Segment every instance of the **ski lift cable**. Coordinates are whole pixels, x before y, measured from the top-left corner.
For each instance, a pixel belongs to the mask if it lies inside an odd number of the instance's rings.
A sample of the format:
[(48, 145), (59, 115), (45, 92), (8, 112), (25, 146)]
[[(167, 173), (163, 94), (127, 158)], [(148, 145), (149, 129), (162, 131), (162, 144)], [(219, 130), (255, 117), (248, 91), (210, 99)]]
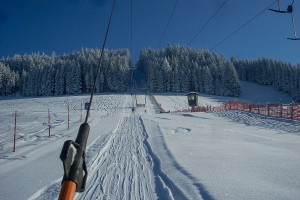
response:
[(86, 123), (87, 123), (89, 115), (92, 102), (93, 98), (96, 88), (96, 84), (100, 74), (101, 66), (103, 58), (104, 50), (108, 36), (109, 31), (112, 19), (113, 14), (115, 7), (116, 0), (114, 0), (113, 6), (112, 9), (110, 16), (109, 21), (106, 32), (105, 37), (102, 48), (100, 56), (99, 63), (97, 70), (95, 79), (94, 80), (93, 88), (91, 94), (89, 103), (86, 115), (85, 122)]
[(131, 28), (130, 33), (130, 46), (131, 56), (133, 59), (133, 0), (131, 0), (130, 13), (130, 30)]
[[(131, 73), (130, 77), (131, 75), (130, 79), (131, 83), (133, 82), (133, 60), (132, 62), (133, 54), (133, 0), (131, 0), (130, 3), (131, 3), (130, 6), (130, 46), (131, 62)], [(133, 88), (132, 89), (133, 91)]]
[(85, 160), (85, 154), (88, 136), (89, 135), (90, 127), (88, 123), (87, 123), (91, 106), (92, 101), (96, 86), (96, 83), (99, 76), (103, 57), (105, 45), (106, 43), (113, 14), (115, 8), (116, 0), (114, 0), (113, 5), (108, 24), (105, 37), (103, 44), (96, 76), (94, 80), (93, 90), (92, 90), (87, 112), (85, 122), (81, 124), (75, 141), (69, 140), (65, 141), (60, 156), (61, 161), (62, 159), (64, 170), (64, 174), (58, 200), (74, 199), (75, 192), (83, 192), (85, 189), (87, 178), (88, 173)]
[(160, 46), (165, 35), (167, 29), (169, 25), (174, 13), (179, 1), (180, 0), (176, 0), (176, 2), (174, 6), (171, 14), (165, 27), (164, 30), (163, 34), (158, 45), (159, 46)]
[(275, 1), (269, 5), (257, 14), (245, 23), (230, 34), (218, 43), (212, 48), (210, 49), (212, 50), (216, 49), (219, 46), (224, 42), (230, 38), (238, 32), (245, 27), (251, 22), (262, 14), (267, 10), (273, 5), (277, 2), (277, 0)]
[(190, 45), (198, 36), (206, 27), (213, 19), (217, 14), (224, 6), (227, 2), (229, 0), (225, 0), (218, 8), (214, 13), (208, 20), (198, 31), (194, 37), (189, 41), (187, 45)]

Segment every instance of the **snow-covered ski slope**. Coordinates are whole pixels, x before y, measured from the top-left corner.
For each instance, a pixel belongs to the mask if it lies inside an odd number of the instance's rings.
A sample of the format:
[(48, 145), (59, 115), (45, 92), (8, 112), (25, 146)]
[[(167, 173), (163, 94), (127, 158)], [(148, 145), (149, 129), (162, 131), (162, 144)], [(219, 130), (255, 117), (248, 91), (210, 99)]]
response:
[[(300, 199), (300, 121), (262, 116), (245, 112), (227, 111), (212, 113), (197, 113), (159, 114), (157, 109), (148, 97), (146, 97), (146, 107), (135, 108), (133, 113), (132, 108), (136, 100), (130, 94), (96, 95), (89, 123), (91, 128), (87, 149), (86, 160), (89, 174), (85, 193), (76, 193), (76, 199), (229, 199)], [(0, 199), (54, 199), (58, 197), (63, 170), (59, 156), (64, 140), (75, 139), (80, 125), (80, 105), (88, 100), (88, 96), (72, 96), (67, 97), (41, 98), (30, 98), (11, 100), (0, 100)], [(276, 102), (281, 101), (287, 103), (292, 101), (287, 96), (269, 88), (258, 86), (254, 84), (242, 83), (243, 92), (241, 98), (246, 101), (248, 97), (254, 102)], [(165, 110), (176, 110), (186, 108), (186, 94), (176, 95), (168, 94), (160, 95), (154, 95)], [(200, 103), (215, 105), (222, 103), (227, 98), (210, 96), (201, 96)], [(14, 113), (18, 110), (17, 135), (17, 149), (13, 154), (13, 131)], [(50, 109), (52, 126), (50, 139), (47, 131), (48, 109)], [(67, 126), (67, 105), (70, 105), (70, 130)], [(139, 103), (144, 103), (145, 96), (141, 94), (137, 96)]]
[[(254, 83), (249, 82), (241, 81), (241, 86), (242, 90), (240, 97), (237, 99), (244, 101), (248, 101), (255, 104), (278, 103), (285, 103), (287, 104), (293, 102), (292, 98), (288, 95), (277, 91), (274, 87), (268, 86), (259, 85)], [(187, 98), (186, 94), (170, 93), (163, 94), (157, 93), (159, 94), (155, 94), (155, 97), (162, 106), (165, 111), (176, 111), (189, 108), (188, 105)], [(227, 101), (236, 99), (236, 98), (220, 96), (215, 96), (203, 94), (199, 94), (199, 102), (198, 102), (200, 106), (205, 106), (209, 105), (214, 107), (222, 104)]]

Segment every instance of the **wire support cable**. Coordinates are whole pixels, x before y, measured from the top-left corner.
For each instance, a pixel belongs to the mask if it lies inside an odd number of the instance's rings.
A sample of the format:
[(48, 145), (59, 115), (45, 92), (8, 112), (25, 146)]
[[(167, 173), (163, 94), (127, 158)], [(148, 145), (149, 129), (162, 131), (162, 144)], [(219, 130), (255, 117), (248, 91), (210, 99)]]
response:
[(224, 7), (228, 0), (225, 0), (219, 8), (218, 6), (218, 8), (214, 13), (208, 20), (198, 31), (193, 38), (189, 41), (187, 45), (190, 45), (198, 36), (206, 27), (213, 19), (222, 8)]
[(163, 34), (158, 45), (158, 48), (160, 46), (164, 37), (166, 33), (166, 31), (170, 23), (176, 8), (178, 4), (179, 0), (176, 0), (176, 2), (174, 6), (171, 14), (165, 27), (164, 30)]
[(130, 11), (130, 45), (131, 57), (133, 57), (133, 0), (131, 0)]
[(88, 119), (90, 111), (93, 98), (96, 88), (96, 84), (100, 73), (103, 57), (104, 51), (106, 44), (111, 23), (113, 14), (115, 8), (116, 0), (114, 0), (113, 6), (112, 9), (110, 16), (109, 21), (106, 32), (105, 37), (102, 48), (100, 56), (99, 65), (97, 69), (96, 76), (94, 80), (93, 88), (91, 94), (87, 111), (85, 121), (86, 124), (88, 121)]
[(278, 1), (276, 0), (261, 11), (249, 20), (234, 31), (218, 43), (212, 48), (210, 49), (212, 50), (216, 49), (219, 46), (224, 42), (230, 38), (238, 32), (245, 27), (255, 19), (265, 12), (267, 10)]

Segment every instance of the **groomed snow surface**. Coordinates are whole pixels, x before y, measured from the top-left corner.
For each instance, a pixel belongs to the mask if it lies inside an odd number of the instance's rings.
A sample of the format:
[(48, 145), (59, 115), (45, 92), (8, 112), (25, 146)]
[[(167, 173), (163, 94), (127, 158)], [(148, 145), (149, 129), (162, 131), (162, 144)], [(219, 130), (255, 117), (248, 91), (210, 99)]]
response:
[[(223, 111), (212, 113), (194, 113), (160, 114), (151, 99), (143, 94), (137, 96), (137, 103), (142, 105), (146, 101), (146, 107), (132, 109), (136, 101), (130, 94), (105, 94), (95, 96), (89, 121), (91, 129), (87, 146), (86, 159), (88, 171), (87, 187), (83, 193), (76, 193), (75, 199), (202, 199), (206, 200), (217, 199), (233, 200), (248, 199), (296, 199), (300, 199), (300, 121), (282, 118), (271, 117), (238, 111)], [(59, 158), (60, 152), (65, 140), (75, 140), (81, 121), (81, 103), (87, 103), (89, 96), (77, 96), (42, 98), (2, 99), (0, 105), (0, 200), (16, 200), (57, 199), (63, 174), (63, 165)], [(289, 103), (293, 100), (272, 88), (242, 82), (242, 94), (240, 98), (255, 103), (278, 102)], [(166, 111), (174, 111), (187, 108), (186, 94), (155, 94), (156, 99)], [(231, 98), (199, 95), (200, 105), (209, 105), (216, 106)], [(16, 152), (13, 152), (14, 118), (17, 110), (17, 131)], [(51, 124), (51, 136), (48, 138), (48, 109), (50, 110)], [(68, 105), (70, 109), (70, 127), (68, 130)], [(86, 117), (83, 111), (82, 120)]]

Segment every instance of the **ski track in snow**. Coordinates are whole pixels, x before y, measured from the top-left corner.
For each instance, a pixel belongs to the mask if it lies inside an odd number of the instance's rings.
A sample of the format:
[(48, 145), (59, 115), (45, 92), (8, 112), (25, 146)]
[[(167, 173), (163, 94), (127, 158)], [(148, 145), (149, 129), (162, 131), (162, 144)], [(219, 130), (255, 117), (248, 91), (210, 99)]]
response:
[[(133, 112), (128, 108), (132, 106), (132, 102), (129, 101), (123, 108), (123, 115), (120, 119), (118, 124), (114, 131), (100, 136), (88, 147), (86, 156), (87, 166), (89, 170), (87, 187), (84, 193), (77, 193), (75, 199), (81, 200), (88, 199), (160, 199), (164, 200), (171, 199), (189, 199), (173, 181), (161, 170), (161, 161), (151, 148), (148, 142), (148, 135), (145, 126), (141, 117), (137, 112)], [(47, 199), (53, 199), (52, 192), (57, 194), (57, 190), (60, 186), (60, 182), (57, 181), (47, 187), (41, 189), (32, 196), (30, 200)], [(177, 163), (172, 172), (176, 171), (183, 176), (182, 180), (187, 178), (191, 180), (191, 176), (181, 168)], [(199, 193), (193, 194), (196, 199), (202, 199)], [(189, 193), (190, 186), (186, 185), (184, 189)], [(199, 183), (194, 186), (190, 187), (199, 187)], [(193, 184), (185, 181), (184, 183)], [(172, 155), (169, 159), (173, 159)], [(194, 196), (190, 194), (187, 196)]]
[(138, 116), (130, 113), (124, 115), (117, 129), (112, 134), (106, 145), (101, 149), (95, 159), (92, 163), (90, 168), (91, 174), (90, 172), (89, 186), (82, 195), (79, 194), (77, 199), (155, 199), (153, 175), (152, 172), (152, 162), (144, 146), (143, 141), (145, 138), (145, 134), (139, 122)]
[[(172, 193), (175, 192), (177, 197), (184, 197), (179, 199), (187, 199), (172, 182), (172, 187), (173, 191), (168, 186), (171, 182), (160, 170), (159, 161), (158, 157), (154, 155), (148, 142), (146, 141), (148, 137), (141, 119), (138, 113), (133, 112), (128, 108), (133, 105), (132, 100), (124, 104), (123, 109), (123, 115), (120, 119), (118, 124), (114, 131), (100, 136), (88, 147), (86, 156), (87, 166), (89, 170), (87, 187), (84, 193), (77, 193), (74, 199), (152, 199), (174, 199)], [(53, 199), (52, 192), (57, 194), (57, 190), (60, 186), (60, 182), (56, 182), (46, 187), (41, 189), (32, 196), (30, 200), (45, 199)]]
[(61, 188), (61, 180), (59, 179), (53, 183), (47, 186), (46, 186), (38, 191), (27, 200), (45, 200), (56, 199), (58, 198), (57, 194), (58, 194)]
[[(155, 122), (151, 120), (150, 121), (146, 119), (146, 129), (154, 133), (151, 140), (151, 144), (155, 143), (156, 148), (152, 154), (155, 159), (157, 163), (157, 169), (154, 169), (154, 172), (158, 170), (159, 178), (163, 179), (163, 184), (168, 184), (168, 188), (172, 188), (171, 192), (175, 199), (195, 199), (214, 200), (213, 196), (209, 193), (203, 184), (199, 182), (196, 178), (183, 168), (176, 160), (168, 148), (161, 131), (159, 125)], [(155, 152), (160, 155), (160, 159), (156, 157)], [(165, 190), (161, 192), (166, 192)]]
[[(136, 113), (127, 108), (132, 106), (132, 98), (128, 105), (125, 105), (123, 111), (123, 116), (120, 120), (116, 129), (111, 133), (104, 146), (102, 146), (90, 165), (90, 178), (88, 182), (89, 187), (86, 189), (85, 193), (76, 195), (76, 199), (174, 199), (172, 193), (174, 193), (182, 199), (186, 199), (180, 190), (172, 183), (172, 189), (169, 188), (171, 181), (160, 171), (159, 160), (153, 153), (149, 144), (147, 141), (148, 136), (143, 124), (141, 117)], [(98, 150), (100, 145), (95, 145)]]
[[(17, 100), (5, 100), (1, 101), (0, 110), (1, 110), (0, 117), (1, 121), (0, 126), (1, 130), (0, 139), (0, 163), (4, 170), (9, 170), (18, 166), (13, 161), (23, 160), (24, 162), (30, 158), (35, 157), (41, 150), (36, 148), (38, 147), (51, 146), (51, 143), (55, 143), (62, 139), (70, 139), (71, 135), (78, 131), (78, 126), (80, 123), (80, 104), (89, 98), (85, 96), (74, 96), (72, 97), (56, 97), (48, 99), (46, 98), (33, 98)], [(97, 109), (92, 110), (91, 114), (92, 118), (88, 121), (92, 127), (101, 118), (109, 118), (118, 115), (121, 111), (119, 106), (121, 101), (123, 101), (122, 95), (96, 95), (93, 104)], [(61, 177), (59, 180), (37, 191), (30, 199), (56, 199), (60, 188)], [(12, 152), (13, 136), (13, 130), (14, 114), (17, 110), (17, 132), (16, 143), (17, 149), (15, 153)], [(48, 137), (48, 108), (50, 109), (51, 119), (51, 138)], [(66, 105), (70, 105), (70, 129), (66, 131), (67, 127), (67, 109)], [(100, 136), (101, 140), (106, 136), (105, 134)], [(83, 110), (81, 115), (85, 115), (85, 110)]]

